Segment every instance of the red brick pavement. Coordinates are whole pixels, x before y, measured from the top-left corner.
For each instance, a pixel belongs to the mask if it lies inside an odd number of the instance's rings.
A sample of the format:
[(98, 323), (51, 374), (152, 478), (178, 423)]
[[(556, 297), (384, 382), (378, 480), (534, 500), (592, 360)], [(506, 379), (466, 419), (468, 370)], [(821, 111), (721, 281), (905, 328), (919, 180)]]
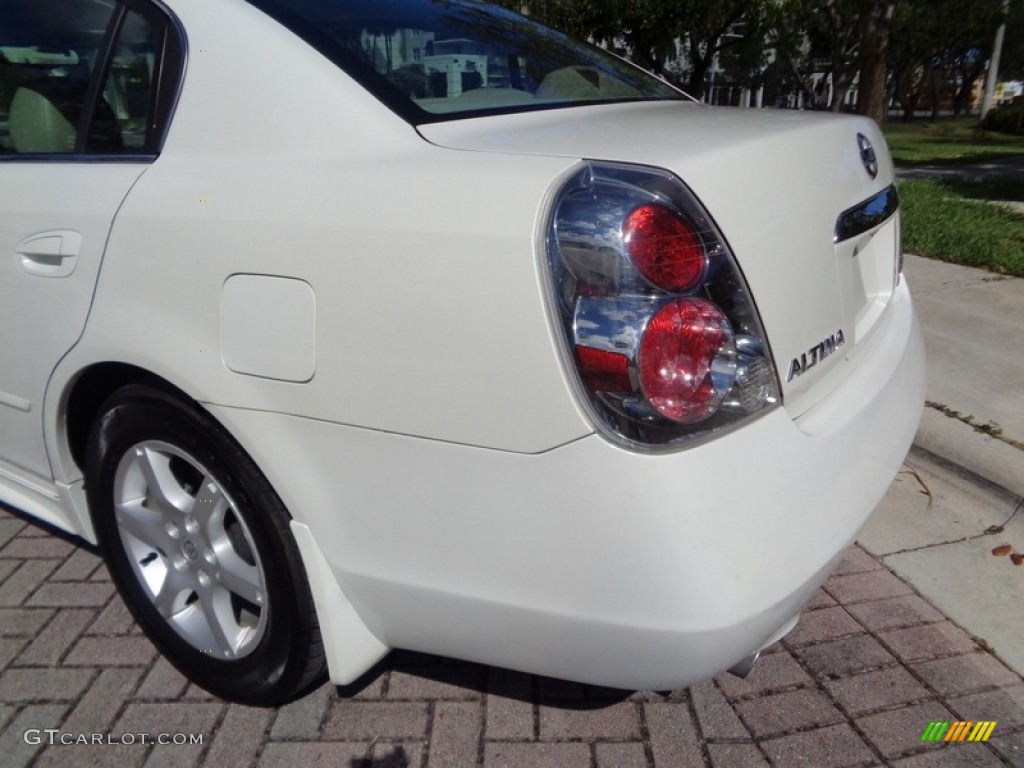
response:
[[(191, 684), (156, 654), (115, 593), (98, 557), (0, 508), (0, 766), (29, 766), (154, 766), (405, 768), (697, 768), (791, 767), (838, 768), (973, 766), (1024, 766), (1024, 681), (864, 551), (852, 548), (837, 572), (810, 603), (797, 629), (768, 651), (746, 681), (727, 675), (672, 694), (617, 692), (412, 653), (395, 652), (365, 687), (342, 697), (331, 685), (276, 711), (219, 702)], [(930, 720), (998, 720), (989, 743), (923, 744), (919, 738)], [(52, 741), (95, 737), (136, 743), (53, 745), (45, 729), (53, 729)], [(201, 736), (201, 744), (156, 744), (157, 734)]]

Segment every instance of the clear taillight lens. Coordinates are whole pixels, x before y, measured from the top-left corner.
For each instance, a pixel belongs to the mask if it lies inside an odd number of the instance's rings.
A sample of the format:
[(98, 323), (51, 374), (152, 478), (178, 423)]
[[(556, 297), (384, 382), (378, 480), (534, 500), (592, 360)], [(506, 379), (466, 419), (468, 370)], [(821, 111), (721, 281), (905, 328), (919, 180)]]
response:
[(737, 425), (770, 409), (779, 402), (778, 382), (763, 331), (747, 286), (723, 238), (692, 194), (674, 175), (660, 169), (590, 162), (564, 182), (553, 200), (547, 239), (548, 264), (560, 330), (583, 396), (602, 432), (633, 447), (674, 447)]

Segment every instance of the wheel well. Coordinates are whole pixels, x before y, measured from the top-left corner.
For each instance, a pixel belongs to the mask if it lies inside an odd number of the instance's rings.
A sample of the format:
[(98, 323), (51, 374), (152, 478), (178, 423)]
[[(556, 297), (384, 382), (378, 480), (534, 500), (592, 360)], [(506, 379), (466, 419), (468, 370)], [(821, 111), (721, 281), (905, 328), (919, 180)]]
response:
[(65, 416), (69, 449), (78, 468), (84, 468), (86, 450), (90, 432), (101, 405), (118, 389), (131, 384), (144, 384), (170, 393), (188, 403), (194, 402), (187, 395), (164, 379), (144, 369), (122, 363), (107, 362), (94, 365), (82, 372), (75, 381), (68, 396)]

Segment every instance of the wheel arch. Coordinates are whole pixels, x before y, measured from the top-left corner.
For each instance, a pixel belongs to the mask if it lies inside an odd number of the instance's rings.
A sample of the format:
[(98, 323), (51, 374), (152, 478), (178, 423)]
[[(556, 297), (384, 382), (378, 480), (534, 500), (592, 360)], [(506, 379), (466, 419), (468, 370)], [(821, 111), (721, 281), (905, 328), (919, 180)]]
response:
[[(88, 502), (98, 541), (118, 590), (149, 637), (181, 672), (222, 698), (263, 706), (278, 706), (308, 692), (326, 679), (326, 665), (316, 609), (301, 553), (290, 530), (291, 516), (259, 467), (215, 416), (175, 388), (123, 368), (100, 369), (80, 382), (79, 434), (90, 421), (83, 461)], [(200, 496), (216, 505), (199, 509)], [(135, 463), (143, 456), (149, 472)], [(237, 598), (247, 607), (233, 606)]]
[[(308, 527), (292, 518), (291, 527), (313, 599), (318, 620), (325, 639), (326, 660), (332, 682), (345, 685), (352, 683), (374, 666), (390, 649), (371, 632), (348, 600)], [(84, 474), (90, 433), (104, 403), (118, 390), (131, 385), (148, 386), (200, 411), (215, 421), (246, 451), (244, 446), (223, 421), (178, 386), (150, 370), (124, 362), (107, 361), (94, 363), (82, 369), (66, 387), (60, 420), (62, 447), (80, 473)], [(83, 495), (81, 511), (92, 525), (92, 515)]]
[(118, 390), (129, 385), (145, 385), (164, 392), (196, 407), (200, 407), (197, 402), (181, 389), (160, 376), (143, 368), (123, 362), (106, 361), (92, 364), (80, 372), (68, 386), (64, 400), (62, 422), (64, 439), (71, 458), (79, 471), (84, 471), (86, 450), (91, 429), (103, 403)]

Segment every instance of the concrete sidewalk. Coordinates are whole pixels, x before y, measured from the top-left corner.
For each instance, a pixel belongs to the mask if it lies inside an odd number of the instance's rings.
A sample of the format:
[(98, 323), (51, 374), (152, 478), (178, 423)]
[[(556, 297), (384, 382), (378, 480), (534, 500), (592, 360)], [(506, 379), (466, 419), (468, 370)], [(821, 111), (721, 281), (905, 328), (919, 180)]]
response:
[[(914, 450), (856, 546), (806, 608), (797, 629), (769, 650), (745, 681), (726, 674), (686, 690), (664, 693), (611, 691), (414, 653), (394, 653), (357, 689), (338, 691), (329, 685), (286, 707), (267, 711), (221, 702), (193, 686), (159, 657), (116, 595), (105, 568), (95, 555), (0, 506), (0, 764), (3, 768), (209, 766), (400, 768), (872, 768), (1024, 767), (1024, 628), (1024, 567), (990, 553), (1001, 543), (1024, 552), (1021, 503), (1024, 451), (993, 435), (997, 423), (1008, 440), (1022, 440), (1024, 281), (908, 257), (907, 276), (918, 303), (930, 360), (928, 406)], [(922, 743), (929, 722), (994, 720), (996, 727), (986, 743)], [(184, 738), (189, 744), (157, 743), (161, 735)], [(105, 743), (62, 745), (83, 737)]]
[[(908, 255), (905, 270), (923, 330), (929, 366), (927, 400), (915, 445), (904, 469), (861, 536), (860, 543), (955, 622), (980, 639), (1018, 673), (1024, 673), (1024, 563), (1011, 556), (1024, 554), (1024, 280)], [(992, 555), (1000, 547), (1009, 547), (1011, 554)]]
[(928, 362), (928, 401), (915, 444), (1020, 496), (1024, 496), (1024, 279), (1002, 276), (982, 270), (907, 255), (905, 269), (925, 339)]

